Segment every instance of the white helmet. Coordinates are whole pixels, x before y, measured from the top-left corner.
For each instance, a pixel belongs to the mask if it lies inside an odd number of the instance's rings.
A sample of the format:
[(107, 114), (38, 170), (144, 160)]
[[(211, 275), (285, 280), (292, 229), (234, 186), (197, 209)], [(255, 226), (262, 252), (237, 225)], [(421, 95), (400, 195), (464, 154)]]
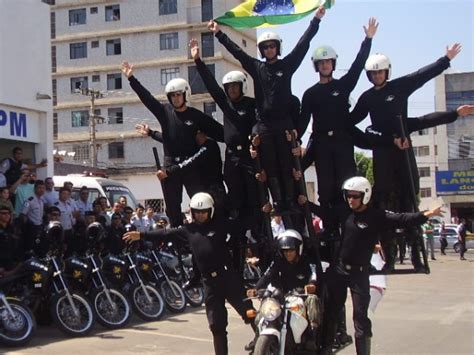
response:
[[(364, 177), (357, 176), (349, 179), (345, 181), (342, 188), (343, 192), (350, 191), (357, 191), (363, 193), (363, 197), (362, 202), (365, 206), (368, 204), (371, 198), (372, 191), (372, 187), (369, 181)], [(344, 199), (346, 199), (345, 194), (344, 195)]]
[(321, 60), (332, 59), (333, 69), (334, 71), (336, 66), (336, 61), (338, 57), (337, 53), (336, 52), (332, 47), (325, 45), (324, 45), (315, 49), (312, 55), (311, 60), (313, 61), (315, 69), (318, 72), (317, 62)]
[(275, 41), (277, 45), (277, 55), (280, 56), (282, 52), (282, 41), (281, 37), (277, 34), (273, 32), (264, 32), (258, 37), (257, 42), (257, 46), (258, 46), (261, 57), (264, 58), (263, 48), (262, 50), (261, 45), (262, 43), (269, 41)]
[(298, 231), (292, 229), (288, 229), (278, 235), (277, 240), (277, 246), (278, 250), (291, 249), (298, 250), (299, 255), (301, 256), (303, 251), (303, 239), (301, 235)]
[[(386, 70), (387, 72), (386, 80), (389, 80), (391, 75), (391, 63), (389, 58), (383, 54), (379, 53), (375, 53), (377, 54), (370, 55), (365, 64), (365, 69), (368, 76), (370, 71)], [(370, 76), (369, 79), (370, 81)]]
[(180, 78), (176, 78), (171, 80), (166, 84), (165, 89), (165, 93), (167, 96), (171, 93), (176, 92), (180, 92), (184, 94), (184, 95), (186, 99), (187, 94), (191, 95), (191, 92), (189, 84), (185, 79)]
[(202, 192), (198, 192), (200, 193), (196, 193), (191, 199), (190, 202), (190, 206), (191, 212), (194, 210), (210, 210), (210, 218), (214, 217), (213, 216), (214, 210), (214, 201), (211, 195), (207, 193)]
[(241, 83), (242, 96), (243, 95), (245, 95), (247, 91), (247, 78), (245, 74), (243, 72), (239, 71), (231, 71), (224, 75), (224, 76), (222, 80), (222, 84), (225, 86), (227, 84), (237, 82)]

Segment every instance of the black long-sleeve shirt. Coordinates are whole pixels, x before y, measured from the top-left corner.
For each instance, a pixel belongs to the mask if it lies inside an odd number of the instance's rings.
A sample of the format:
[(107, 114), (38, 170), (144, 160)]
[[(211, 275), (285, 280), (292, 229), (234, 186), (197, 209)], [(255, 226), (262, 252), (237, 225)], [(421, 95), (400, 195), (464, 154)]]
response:
[(258, 281), (255, 288), (260, 289), (264, 288), (269, 284), (286, 292), (288, 292), (298, 288), (304, 288), (305, 285), (312, 283), (314, 284), (316, 280), (316, 276), (310, 266), (309, 260), (302, 255), (296, 263), (292, 264), (282, 257), (273, 261), (263, 276)]
[(227, 242), (227, 234), (235, 232), (238, 228), (235, 222), (218, 219), (211, 219), (208, 223), (202, 224), (192, 223), (178, 228), (174, 228), (166, 230), (157, 230), (141, 233), (141, 236), (148, 240), (175, 241), (188, 242), (197, 265), (200, 272), (205, 275), (210, 273), (228, 268), (232, 265), (231, 259)]
[(381, 88), (377, 89), (373, 87), (362, 94), (350, 116), (352, 123), (356, 124), (360, 122), (370, 113), (373, 129), (379, 132), (390, 135), (394, 134), (401, 135), (401, 128), (397, 116), (400, 115), (405, 119), (407, 116), (408, 97), (416, 90), (422, 86), (428, 81), (440, 74), (449, 67), (450, 61), (448, 57), (444, 56), (439, 59), (435, 62), (411, 74), (389, 81)]
[(390, 228), (415, 226), (425, 223), (428, 218), (422, 213), (394, 213), (387, 211), (376, 209), (370, 206), (362, 212), (350, 212), (344, 222), (342, 232), (342, 244), (340, 250), (340, 260), (346, 264), (362, 266), (369, 266), (374, 248), (377, 242), (383, 237), (383, 233), (387, 233)]
[(326, 133), (329, 131), (346, 130), (346, 127), (353, 125), (349, 119), (349, 97), (357, 83), (366, 61), (370, 52), (372, 40), (371, 38), (365, 38), (361, 45), (358, 55), (347, 73), (339, 79), (334, 79), (325, 84), (317, 83), (313, 86), (305, 91), (302, 100), (301, 116), (298, 127), (298, 136), (303, 136), (312, 114), (313, 119), (313, 123), (312, 127), (313, 133)]
[(223, 141), (223, 128), (221, 124), (197, 109), (189, 107), (183, 112), (176, 111), (170, 103), (162, 104), (144, 87), (140, 83), (133, 75), (129, 79), (131, 87), (137, 94), (142, 102), (153, 114), (159, 122), (162, 128), (162, 136), (165, 154), (172, 157), (188, 157), (194, 154), (198, 149), (195, 138), (198, 131), (201, 131), (218, 141)]
[(308, 28), (298, 42), (294, 49), (285, 57), (271, 64), (257, 59), (248, 55), (235, 43), (226, 35), (220, 31), (215, 34), (221, 44), (241, 63), (243, 68), (250, 74), (254, 81), (255, 97), (257, 104), (257, 117), (259, 124), (261, 130), (277, 130), (290, 129), (294, 129), (290, 111), (292, 101), (291, 82), (292, 77), (300, 65), (306, 54), (309, 48), (311, 39), (315, 36), (319, 28), (320, 20), (316, 17), (312, 19)]
[(256, 122), (255, 114), (256, 110), (256, 104), (255, 99), (245, 96), (240, 100), (236, 102), (231, 102), (223, 90), (218, 84), (215, 78), (201, 59), (196, 59), (195, 62), (197, 69), (208, 91), (216, 103), (224, 113), (224, 141), (228, 148), (234, 151), (240, 145), (242, 152), (249, 155), (249, 149), (250, 144), (249, 137)]

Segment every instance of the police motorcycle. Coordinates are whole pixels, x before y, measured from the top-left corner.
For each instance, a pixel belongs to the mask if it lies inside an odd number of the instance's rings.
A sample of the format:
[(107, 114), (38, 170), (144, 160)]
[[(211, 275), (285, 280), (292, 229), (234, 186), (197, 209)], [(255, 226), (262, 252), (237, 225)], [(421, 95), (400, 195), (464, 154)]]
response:
[(192, 307), (201, 307), (204, 301), (204, 291), (201, 283), (196, 281), (197, 276), (194, 267), (191, 253), (185, 252), (175, 244), (170, 241), (160, 252), (162, 262), (170, 269), (175, 271), (174, 275), (171, 276), (173, 280), (182, 285), (192, 283), (191, 287), (185, 287), (184, 292), (187, 302)]
[(131, 315), (131, 308), (127, 299), (123, 293), (117, 289), (110, 287), (110, 283), (106, 280), (101, 269), (102, 265), (102, 260), (100, 257), (104, 235), (102, 224), (95, 222), (87, 227), (85, 234), (86, 239), (83, 242), (88, 246), (84, 257), (72, 256), (65, 260), (65, 273), (72, 288), (86, 294), (93, 308), (97, 322), (103, 326), (110, 329), (115, 329), (124, 327), (130, 319)]
[(135, 254), (135, 260), (140, 269), (142, 270), (146, 280), (156, 287), (157, 287), (164, 299), (167, 309), (173, 313), (182, 313), (186, 308), (186, 297), (183, 290), (177, 282), (172, 279), (172, 276), (176, 276), (173, 266), (177, 264), (177, 260), (174, 264), (175, 259), (170, 255), (166, 255), (153, 247), (153, 243), (149, 241), (145, 241), (142, 245), (143, 245), (142, 251)]
[(24, 262), (20, 268), (22, 276), (8, 289), (7, 293), (15, 296), (30, 308), (37, 314), (42, 315), (49, 308), (53, 322), (64, 333), (71, 336), (84, 336), (91, 330), (94, 323), (94, 314), (90, 305), (86, 298), (80, 294), (72, 291), (63, 273), (65, 266), (62, 260), (63, 248), (63, 230), (60, 222), (52, 221), (46, 228), (45, 237), (49, 246), (49, 250), (45, 258), (41, 259), (34, 256)]
[[(136, 256), (138, 245), (137, 243), (130, 243), (124, 250), (122, 254), (117, 256), (110, 254), (106, 255), (103, 259), (103, 270), (104, 274), (114, 287), (116, 287), (128, 296), (133, 311), (142, 319), (148, 321), (158, 321), (162, 316), (165, 309), (163, 299), (158, 290), (151, 283), (147, 282), (143, 274), (143, 270), (152, 267), (152, 263), (151, 259), (144, 256), (137, 258)], [(135, 227), (129, 224), (124, 227), (127, 232), (135, 229)]]
[[(6, 346), (24, 346), (30, 341), (34, 334), (36, 329), (36, 321), (34, 316), (30, 309), (25, 305), (16, 297), (10, 297), (0, 290), (0, 344)], [(23, 275), (17, 273), (0, 279), (0, 289), (3, 289), (4, 286), (13, 283)]]

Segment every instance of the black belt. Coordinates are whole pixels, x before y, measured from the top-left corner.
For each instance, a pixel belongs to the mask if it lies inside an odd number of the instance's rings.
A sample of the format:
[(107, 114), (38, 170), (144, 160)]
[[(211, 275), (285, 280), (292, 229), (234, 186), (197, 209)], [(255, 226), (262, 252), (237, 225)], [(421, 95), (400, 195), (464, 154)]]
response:
[(342, 262), (340, 264), (345, 271), (359, 271), (357, 272), (369, 271), (369, 267), (368, 265), (364, 266), (358, 265), (346, 264)]
[(216, 278), (224, 274), (228, 271), (228, 267), (224, 265), (223, 267), (215, 270), (211, 272), (203, 273), (202, 275), (204, 279), (211, 279)]
[(173, 156), (175, 157), (170, 156), (166, 156), (164, 157), (165, 161), (171, 162), (178, 163), (182, 162), (189, 158), (189, 156)]

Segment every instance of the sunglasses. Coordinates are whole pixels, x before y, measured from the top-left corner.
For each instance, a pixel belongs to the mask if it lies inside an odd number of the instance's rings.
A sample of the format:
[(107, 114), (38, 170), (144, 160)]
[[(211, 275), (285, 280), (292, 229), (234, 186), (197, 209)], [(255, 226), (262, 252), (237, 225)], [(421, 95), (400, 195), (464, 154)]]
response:
[(262, 45), (263, 50), (272, 49), (276, 48), (276, 45), (274, 43), (270, 44)]
[(346, 193), (345, 195), (346, 199), (360, 199), (362, 198), (362, 194), (352, 194)]

